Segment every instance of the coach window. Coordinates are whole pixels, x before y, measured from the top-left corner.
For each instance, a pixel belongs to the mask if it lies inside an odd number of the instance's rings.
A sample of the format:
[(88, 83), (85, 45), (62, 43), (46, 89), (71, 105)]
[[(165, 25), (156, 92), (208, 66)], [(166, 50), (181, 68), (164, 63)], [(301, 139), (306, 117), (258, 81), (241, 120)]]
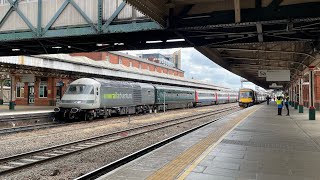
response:
[(41, 81), (39, 87), (39, 97), (42, 98), (47, 98), (47, 82), (45, 82)]
[(16, 97), (19, 98), (23, 98), (24, 96), (24, 83), (20, 83), (20, 82), (16, 84)]

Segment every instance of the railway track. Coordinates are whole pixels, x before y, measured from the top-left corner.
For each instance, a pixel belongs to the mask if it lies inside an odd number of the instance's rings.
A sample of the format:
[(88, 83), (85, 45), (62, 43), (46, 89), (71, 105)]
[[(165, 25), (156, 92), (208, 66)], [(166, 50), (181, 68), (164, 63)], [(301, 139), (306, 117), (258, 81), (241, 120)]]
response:
[(14, 122), (26, 120), (32, 119), (35, 120), (48, 119), (51, 115), (51, 113), (37, 113), (33, 114), (22, 114), (12, 115), (8, 115), (0, 116), (0, 123), (10, 122)]
[(66, 124), (62, 124), (53, 122), (51, 123), (47, 123), (39, 124), (24, 126), (10, 128), (6, 128), (0, 129), (0, 135), (5, 135), (7, 134), (20, 132), (36, 130), (41, 129), (57, 127), (65, 125)]
[[(160, 122), (152, 123), (145, 125), (137, 127), (114, 132), (90, 138), (85, 139), (51, 147), (41, 149), (7, 157), (0, 159), (0, 175), (10, 172), (25, 168), (33, 165), (45, 162), (79, 152), (85, 150), (99, 146), (109, 144), (123, 139), (141, 135), (145, 133), (154, 131), (184, 123), (190, 122), (199, 119), (215, 115), (238, 108), (238, 106), (233, 106), (231, 107), (225, 108), (201, 114), (186, 117), (178, 118)], [(209, 124), (207, 123), (201, 126)]]
[(59, 123), (54, 122), (52, 118), (51, 119), (52, 114), (50, 113), (37, 113), (35, 114), (26, 114), (12, 115), (0, 116), (0, 135), (14, 133), (18, 132), (35, 130), (40, 129), (49, 128), (59, 126)]

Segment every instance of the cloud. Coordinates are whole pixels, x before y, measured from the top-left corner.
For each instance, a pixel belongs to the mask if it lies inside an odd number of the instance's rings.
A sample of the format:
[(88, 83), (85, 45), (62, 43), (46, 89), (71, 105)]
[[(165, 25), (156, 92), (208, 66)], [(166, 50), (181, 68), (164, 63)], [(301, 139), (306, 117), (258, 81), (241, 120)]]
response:
[[(194, 79), (210, 83), (216, 85), (222, 86), (234, 89), (238, 89), (241, 87), (240, 76), (234, 74), (228, 71), (221, 67), (193, 48), (181, 48), (182, 61), (181, 59), (182, 70), (185, 71), (185, 77), (189, 79)], [(124, 52), (133, 55), (144, 53), (156, 53), (167, 54), (172, 53), (180, 49), (163, 49), (136, 51), (126, 51)], [(254, 84), (250, 83), (243, 83), (244, 87), (254, 88)]]

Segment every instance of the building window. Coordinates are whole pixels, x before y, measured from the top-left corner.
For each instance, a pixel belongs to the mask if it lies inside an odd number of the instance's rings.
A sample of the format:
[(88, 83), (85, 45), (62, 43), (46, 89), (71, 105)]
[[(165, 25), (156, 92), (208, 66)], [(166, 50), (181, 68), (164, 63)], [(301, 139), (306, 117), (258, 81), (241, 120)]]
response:
[(42, 98), (46, 98), (47, 96), (47, 82), (42, 82), (41, 80), (39, 87), (39, 97)]
[(24, 83), (17, 83), (16, 86), (16, 97), (19, 98), (23, 98), (24, 96)]

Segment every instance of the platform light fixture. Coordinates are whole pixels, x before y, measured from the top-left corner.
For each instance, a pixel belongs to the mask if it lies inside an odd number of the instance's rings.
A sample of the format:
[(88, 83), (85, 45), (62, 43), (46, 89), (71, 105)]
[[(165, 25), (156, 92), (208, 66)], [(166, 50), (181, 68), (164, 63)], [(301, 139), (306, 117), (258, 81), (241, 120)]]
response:
[(114, 43), (114, 45), (119, 45), (117, 46), (124, 45), (124, 43), (123, 43)]
[(97, 43), (96, 46), (100, 47), (105, 46), (109, 46), (110, 44)]
[(59, 49), (63, 48), (59, 46), (56, 46), (52, 47), (52, 49)]
[(146, 41), (147, 44), (158, 43), (162, 43), (164, 41), (158, 40), (154, 40), (156, 41)]
[(15, 48), (17, 49), (13, 49), (11, 50), (15, 52), (16, 51), (20, 51), (20, 49), (19, 49)]
[(184, 39), (170, 39), (165, 42), (184, 42), (186, 40)]
[(205, 18), (209, 18), (212, 16), (208, 15), (204, 15), (200, 16), (194, 16), (182, 18), (185, 20), (190, 19), (194, 19)]

